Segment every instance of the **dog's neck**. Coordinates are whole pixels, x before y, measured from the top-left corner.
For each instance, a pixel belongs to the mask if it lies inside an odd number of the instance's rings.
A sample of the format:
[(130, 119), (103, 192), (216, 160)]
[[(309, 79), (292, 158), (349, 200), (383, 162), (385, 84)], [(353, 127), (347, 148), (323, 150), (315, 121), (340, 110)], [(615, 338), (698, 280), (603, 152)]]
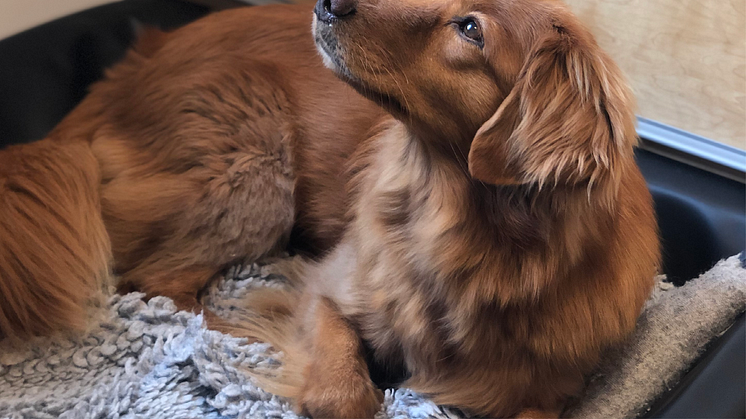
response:
[(422, 151), (433, 157), (440, 157), (442, 162), (449, 161), (465, 166), (468, 166), (468, 154), (472, 140), (477, 130), (452, 129), (448, 127), (458, 126), (456, 122), (446, 123), (439, 127), (433, 127), (426, 123), (413, 121), (399, 120), (401, 126), (406, 132), (406, 137), (410, 141), (418, 143), (421, 147)]

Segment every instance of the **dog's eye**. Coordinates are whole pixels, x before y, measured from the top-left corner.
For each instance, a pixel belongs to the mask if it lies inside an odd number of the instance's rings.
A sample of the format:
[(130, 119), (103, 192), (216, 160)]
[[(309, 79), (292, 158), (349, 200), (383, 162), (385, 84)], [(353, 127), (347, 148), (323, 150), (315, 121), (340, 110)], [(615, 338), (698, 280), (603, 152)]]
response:
[(462, 34), (471, 41), (475, 43), (481, 47), (483, 44), (483, 37), (481, 29), (478, 23), (472, 18), (467, 18), (459, 23), (459, 28)]

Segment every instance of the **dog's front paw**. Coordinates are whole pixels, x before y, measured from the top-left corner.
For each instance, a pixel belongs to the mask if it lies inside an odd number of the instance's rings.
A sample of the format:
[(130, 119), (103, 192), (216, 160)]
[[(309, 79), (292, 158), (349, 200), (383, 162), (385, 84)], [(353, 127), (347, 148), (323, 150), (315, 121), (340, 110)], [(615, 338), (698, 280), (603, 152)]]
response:
[(352, 376), (335, 382), (324, 380), (309, 382), (298, 401), (298, 407), (301, 414), (315, 419), (332, 418), (355, 418), (364, 419), (373, 418), (380, 409), (383, 401), (383, 394), (371, 381), (368, 377), (358, 376), (351, 380)]

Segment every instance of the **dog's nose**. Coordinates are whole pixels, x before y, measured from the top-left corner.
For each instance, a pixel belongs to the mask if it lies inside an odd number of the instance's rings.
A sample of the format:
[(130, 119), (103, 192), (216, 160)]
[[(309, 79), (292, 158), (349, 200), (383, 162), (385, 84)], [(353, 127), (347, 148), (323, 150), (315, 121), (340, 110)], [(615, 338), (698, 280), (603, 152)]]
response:
[(352, 14), (356, 11), (356, 0), (328, 0), (324, 3), (329, 3), (329, 9), (334, 16), (338, 17), (344, 17), (348, 16)]
[(356, 10), (357, 0), (318, 0), (315, 10), (318, 18), (323, 21), (326, 22), (336, 19), (344, 18), (350, 16), (355, 13)]

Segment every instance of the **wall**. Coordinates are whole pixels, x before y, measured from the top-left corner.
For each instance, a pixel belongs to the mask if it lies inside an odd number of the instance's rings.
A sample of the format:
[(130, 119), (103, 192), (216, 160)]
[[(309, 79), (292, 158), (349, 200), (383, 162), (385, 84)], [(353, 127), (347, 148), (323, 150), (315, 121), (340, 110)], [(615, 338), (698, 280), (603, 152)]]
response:
[(609, 52), (628, 76), (637, 94), (640, 115), (746, 150), (746, 0), (565, 0), (579, 17), (590, 26), (602, 47)]
[(0, 0), (0, 39), (4, 38), (24, 30), (69, 14), (102, 4), (113, 2), (113, 0)]

